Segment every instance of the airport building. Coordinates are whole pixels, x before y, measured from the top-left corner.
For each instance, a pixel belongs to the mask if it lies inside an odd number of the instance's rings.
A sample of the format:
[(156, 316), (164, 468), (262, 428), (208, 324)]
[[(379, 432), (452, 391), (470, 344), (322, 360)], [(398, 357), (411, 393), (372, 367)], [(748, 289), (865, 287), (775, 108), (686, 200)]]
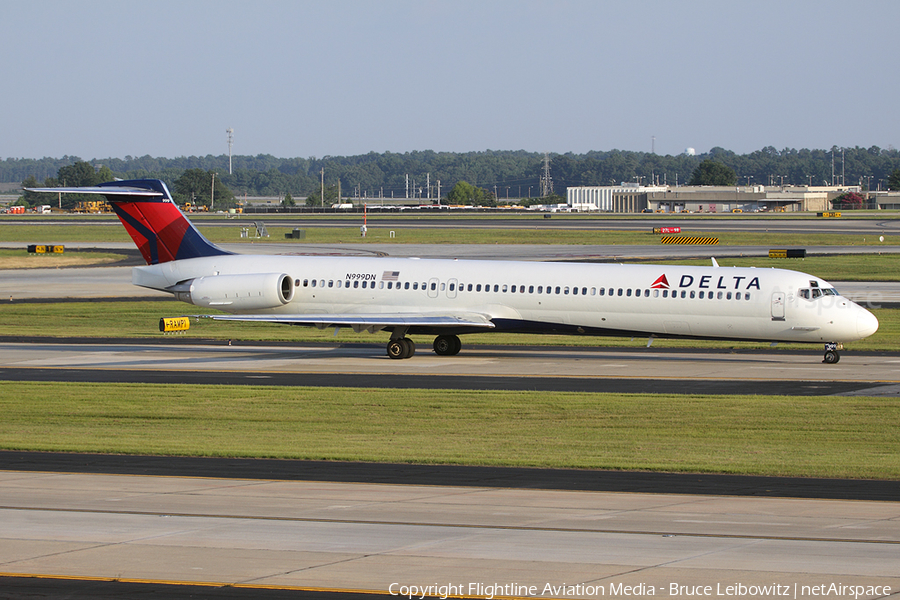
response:
[(795, 212), (800, 211), (819, 212), (832, 210), (831, 201), (847, 192), (860, 192), (860, 186), (737, 186), (727, 187), (705, 186), (643, 186), (636, 184), (623, 184), (619, 186), (580, 186), (567, 188), (567, 203), (570, 210), (582, 212), (595, 211), (619, 213), (660, 212), (685, 212), (712, 213), (735, 212)]

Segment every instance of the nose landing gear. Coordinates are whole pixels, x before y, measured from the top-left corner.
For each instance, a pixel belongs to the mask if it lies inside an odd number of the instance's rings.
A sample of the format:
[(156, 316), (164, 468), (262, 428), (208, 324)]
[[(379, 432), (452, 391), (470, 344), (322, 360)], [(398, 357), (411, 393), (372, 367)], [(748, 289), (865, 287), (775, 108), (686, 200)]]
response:
[(828, 364), (835, 364), (840, 361), (840, 356), (837, 350), (842, 350), (842, 344), (830, 342), (825, 344), (825, 351), (824, 356), (823, 363)]

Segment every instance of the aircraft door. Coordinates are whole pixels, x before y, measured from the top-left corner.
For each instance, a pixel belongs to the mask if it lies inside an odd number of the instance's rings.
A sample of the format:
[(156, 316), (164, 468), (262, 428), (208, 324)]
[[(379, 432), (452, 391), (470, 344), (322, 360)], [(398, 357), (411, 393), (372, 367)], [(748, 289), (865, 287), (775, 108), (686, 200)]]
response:
[(451, 299), (456, 298), (459, 284), (457, 279), (450, 279), (448, 282), (447, 293), (447, 297)]
[(782, 292), (776, 292), (772, 294), (771, 305), (771, 312), (772, 320), (781, 321), (785, 320), (785, 294)]
[(433, 298), (437, 298), (439, 291), (440, 284), (438, 278), (431, 278), (427, 285), (427, 293), (428, 297)]

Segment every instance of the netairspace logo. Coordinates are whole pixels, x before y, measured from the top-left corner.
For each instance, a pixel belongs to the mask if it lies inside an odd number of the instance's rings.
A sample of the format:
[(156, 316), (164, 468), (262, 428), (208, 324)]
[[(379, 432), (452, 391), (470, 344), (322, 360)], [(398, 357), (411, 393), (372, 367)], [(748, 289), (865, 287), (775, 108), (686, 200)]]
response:
[(776, 583), (760, 585), (747, 585), (739, 582), (731, 584), (718, 583), (714, 585), (686, 585), (675, 583), (658, 587), (644, 583), (629, 585), (618, 583), (589, 585), (585, 584), (567, 584), (555, 585), (548, 583), (542, 586), (513, 583), (476, 583), (411, 585), (392, 583), (388, 590), (390, 595), (412, 599), (439, 598), (443, 600), (452, 597), (483, 598), (487, 600), (502, 597), (548, 597), (553, 598), (580, 597), (663, 596), (671, 598), (686, 598), (700, 596), (718, 597), (722, 598), (787, 597), (792, 599), (829, 597), (836, 598), (852, 598), (856, 600), (889, 596), (892, 592), (891, 586), (857, 585), (846, 585), (842, 583), (825, 583), (818, 585), (788, 585)]

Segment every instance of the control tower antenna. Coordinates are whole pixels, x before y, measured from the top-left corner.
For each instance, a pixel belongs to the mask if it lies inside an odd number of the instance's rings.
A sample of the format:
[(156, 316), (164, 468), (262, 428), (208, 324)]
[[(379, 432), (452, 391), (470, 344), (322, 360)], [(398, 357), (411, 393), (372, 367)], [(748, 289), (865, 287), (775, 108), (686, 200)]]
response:
[(234, 132), (233, 128), (226, 129), (227, 137), (228, 148), (229, 162), (229, 174), (232, 175), (232, 156), (233, 136), (233, 132)]

